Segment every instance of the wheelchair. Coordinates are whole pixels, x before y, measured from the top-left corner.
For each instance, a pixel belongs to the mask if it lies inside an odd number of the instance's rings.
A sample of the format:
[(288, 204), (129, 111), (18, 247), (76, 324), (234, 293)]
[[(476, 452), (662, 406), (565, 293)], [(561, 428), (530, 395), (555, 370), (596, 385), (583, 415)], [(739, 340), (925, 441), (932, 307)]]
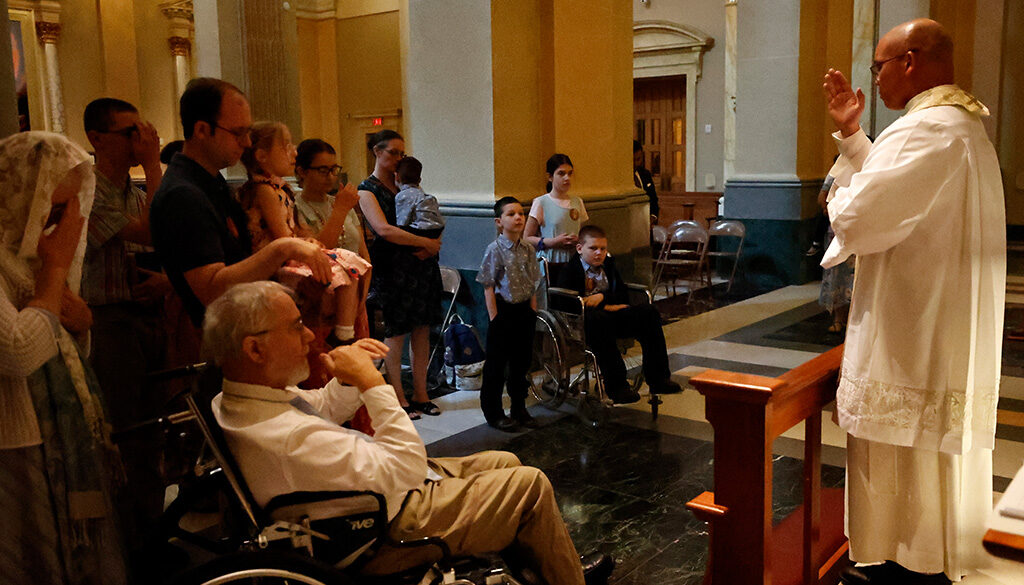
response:
[[(574, 291), (551, 286), (551, 268), (544, 257), (540, 258), (544, 302), (538, 308), (531, 369), (530, 382), (531, 392), (539, 403), (550, 409), (559, 409), (567, 400), (575, 404), (577, 414), (586, 424), (596, 427), (608, 420), (613, 404), (606, 394), (599, 364), (595, 354), (588, 348), (585, 337), (585, 314), (583, 298)], [(626, 363), (627, 372), (633, 369), (637, 372), (629, 383), (633, 391), (638, 391), (645, 381), (639, 359), (625, 354), (636, 342), (631, 339), (619, 339), (618, 344)], [(627, 283), (630, 305), (653, 304), (653, 298), (648, 288), (637, 283)], [(651, 394), (648, 402), (651, 406), (652, 416), (656, 418), (662, 400), (655, 394)]]
[[(329, 585), (429, 585), (441, 583), (463, 585), (524, 585), (498, 555), (468, 559), (454, 558), (447, 544), (441, 538), (427, 538), (411, 541), (395, 541), (389, 537), (386, 505), (383, 495), (372, 492), (335, 491), (323, 492), (298, 492), (276, 496), (263, 508), (256, 503), (228, 447), (209, 403), (219, 390), (221, 381), (219, 368), (198, 364), (158, 374), (166, 378), (191, 376), (191, 390), (184, 396), (189, 411), (172, 415), (176, 422), (195, 421), (205, 441), (210, 461), (196, 464), (197, 481), (188, 483), (161, 518), (161, 534), (171, 542), (187, 543), (212, 559), (172, 576), (167, 582), (177, 585), (218, 585), (234, 583)], [(435, 564), (392, 575), (363, 575), (358, 572), (383, 544), (398, 548), (433, 547), (441, 557)], [(182, 528), (182, 521), (196, 501), (213, 493), (228, 501), (223, 521), (224, 533), (215, 538)]]

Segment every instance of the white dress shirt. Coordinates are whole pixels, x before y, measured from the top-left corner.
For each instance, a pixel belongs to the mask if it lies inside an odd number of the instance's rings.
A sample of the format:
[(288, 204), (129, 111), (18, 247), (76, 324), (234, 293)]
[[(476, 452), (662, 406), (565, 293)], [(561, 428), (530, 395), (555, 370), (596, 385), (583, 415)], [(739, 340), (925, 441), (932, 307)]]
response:
[[(379, 385), (361, 393), (355, 387), (343, 386), (335, 380), (318, 390), (280, 389), (224, 380), (222, 392), (212, 400), (212, 409), (258, 505), (265, 505), (275, 496), (299, 491), (366, 490), (384, 494), (390, 520), (397, 514), (408, 491), (427, 480), (428, 470), (425, 446), (406, 413), (402, 410), (391, 385)], [(374, 437), (341, 426), (362, 404), (367, 407), (375, 432)], [(292, 403), (298, 397), (305, 400), (317, 413), (306, 413)]]

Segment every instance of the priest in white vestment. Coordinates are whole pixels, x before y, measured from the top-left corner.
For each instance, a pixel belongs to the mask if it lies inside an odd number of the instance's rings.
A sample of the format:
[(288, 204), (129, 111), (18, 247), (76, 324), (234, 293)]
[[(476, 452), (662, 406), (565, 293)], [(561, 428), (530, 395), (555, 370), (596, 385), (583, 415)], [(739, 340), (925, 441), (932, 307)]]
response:
[(871, 71), (886, 107), (907, 111), (871, 143), (858, 125), (865, 99), (860, 89), (854, 92), (841, 72), (829, 70), (824, 86), (841, 156), (831, 172), (836, 182), (827, 206), (835, 237), (821, 264), (827, 268), (855, 254), (858, 260), (837, 401), (838, 422), (848, 432), (847, 523), (851, 559), (861, 564), (890, 563), (843, 576), (847, 583), (905, 582), (909, 571), (957, 580), (985, 562), (981, 541), (992, 504), (992, 458), (1000, 371), (1006, 264), (1005, 218), (1001, 176), (996, 154), (980, 119), (989, 113), (981, 103), (953, 84), (953, 44), (948, 34), (935, 21), (920, 19), (896, 27), (878, 42)]

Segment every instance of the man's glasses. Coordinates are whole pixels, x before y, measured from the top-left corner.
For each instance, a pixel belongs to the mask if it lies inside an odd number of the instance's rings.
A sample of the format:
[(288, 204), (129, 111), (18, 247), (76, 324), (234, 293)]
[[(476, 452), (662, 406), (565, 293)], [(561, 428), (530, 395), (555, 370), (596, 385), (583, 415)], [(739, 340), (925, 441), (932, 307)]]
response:
[(131, 138), (138, 130), (137, 125), (132, 125), (121, 129), (115, 130), (97, 131), (105, 134), (114, 134), (119, 135), (126, 138)]
[(406, 153), (403, 151), (395, 149), (382, 149), (391, 155), (400, 159), (405, 157)]
[(902, 58), (911, 53), (917, 51), (917, 49), (908, 49), (907, 51), (891, 58), (880, 61), (873, 61), (873, 63), (869, 69), (872, 75), (872, 79), (876, 80), (884, 64), (894, 60)]
[(263, 330), (249, 334), (252, 336), (258, 336), (266, 334), (279, 329), (288, 329), (294, 332), (303, 332), (305, 328), (304, 322), (300, 318), (290, 323), (274, 328)]
[(214, 127), (221, 129), (233, 135), (237, 140), (242, 140), (248, 137), (251, 131), (251, 126), (249, 127), (237, 128), (233, 129), (225, 127), (215, 123)]
[(340, 165), (332, 165), (326, 166), (316, 166), (307, 168), (309, 171), (313, 171), (325, 177), (331, 176), (336, 177), (340, 176), (343, 170)]

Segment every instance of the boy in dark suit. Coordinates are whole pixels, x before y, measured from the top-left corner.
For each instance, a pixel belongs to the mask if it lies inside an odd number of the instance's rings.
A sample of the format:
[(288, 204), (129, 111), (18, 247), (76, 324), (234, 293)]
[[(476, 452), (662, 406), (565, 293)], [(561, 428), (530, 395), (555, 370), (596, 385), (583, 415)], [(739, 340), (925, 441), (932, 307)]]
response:
[(562, 268), (557, 286), (572, 290), (584, 298), (585, 310), (585, 334), (588, 347), (595, 353), (603, 376), (607, 394), (615, 403), (631, 403), (639, 400), (639, 395), (627, 384), (625, 367), (616, 342), (618, 338), (637, 338), (643, 350), (643, 370), (651, 392), (660, 394), (680, 392), (682, 388), (670, 379), (666, 347), (660, 316), (656, 308), (649, 304), (630, 306), (628, 302), (628, 288), (615, 266), (614, 260), (607, 253), (607, 237), (603, 229), (594, 225), (586, 225), (580, 229), (577, 247), (578, 255)]

